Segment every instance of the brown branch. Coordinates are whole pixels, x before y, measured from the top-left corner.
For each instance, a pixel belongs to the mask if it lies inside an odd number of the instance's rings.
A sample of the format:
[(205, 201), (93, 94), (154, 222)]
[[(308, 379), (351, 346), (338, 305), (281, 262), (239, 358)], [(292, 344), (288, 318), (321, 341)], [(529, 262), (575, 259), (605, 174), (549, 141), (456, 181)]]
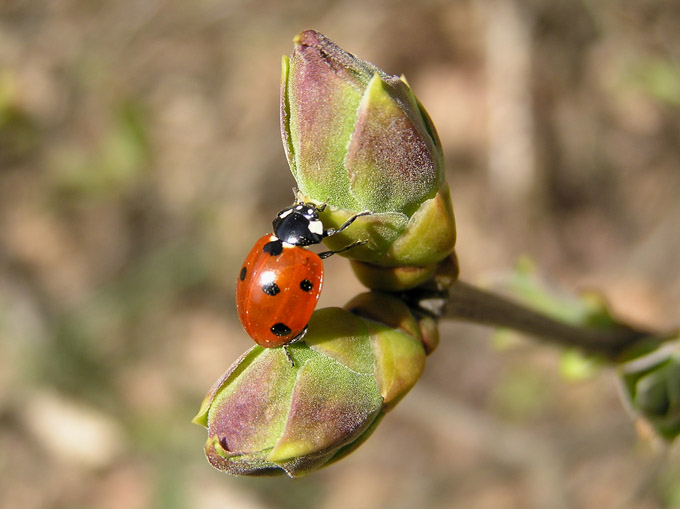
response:
[(561, 322), (500, 296), (458, 280), (449, 290), (449, 298), (445, 305), (442, 318), (464, 320), (480, 324), (513, 329), (533, 336), (540, 339), (564, 346), (577, 348), (588, 354), (600, 356), (612, 361), (620, 360), (622, 353), (644, 342), (649, 346), (662, 343), (663, 339), (648, 331), (640, 330), (622, 323), (615, 323), (604, 328), (576, 326)]

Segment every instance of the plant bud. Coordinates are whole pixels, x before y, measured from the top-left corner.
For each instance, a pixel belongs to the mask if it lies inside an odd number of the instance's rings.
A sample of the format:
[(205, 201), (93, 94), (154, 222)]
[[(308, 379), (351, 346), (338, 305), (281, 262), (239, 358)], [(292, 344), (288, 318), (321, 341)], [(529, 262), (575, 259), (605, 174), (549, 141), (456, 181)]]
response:
[(234, 475), (262, 476), (286, 473), (291, 477), (300, 477), (344, 456), (356, 448), (374, 430), (383, 414), (394, 406), (414, 385), (424, 369), (425, 352), (419, 338), (340, 308), (324, 308), (314, 313), (304, 340), (287, 346), (294, 365), (290, 364), (282, 348), (253, 347), (238, 360), (210, 390), (194, 422), (207, 428), (209, 436), (205, 448), (207, 458), (215, 468)]
[(359, 239), (368, 241), (365, 245), (348, 251), (347, 256), (363, 264), (355, 267), (361, 280), (370, 287), (388, 290), (401, 290), (419, 285), (431, 277), (439, 263), (453, 252), (456, 233), (448, 186), (444, 179), (444, 164), (438, 136), (430, 118), (403, 78), (388, 75), (373, 65), (346, 52), (319, 33), (310, 30), (300, 33), (294, 40), (295, 46), (291, 58), (283, 57), (281, 100), (281, 130), (285, 151), (301, 197), (306, 201), (329, 204), (321, 216), (325, 226), (337, 228), (356, 212), (371, 211), (374, 215), (363, 217), (354, 226), (325, 240), (330, 249), (337, 250)]
[(680, 434), (680, 337), (674, 340), (645, 355), (633, 359), (621, 365), (619, 369), (626, 395), (633, 409), (648, 421), (662, 438), (672, 440)]

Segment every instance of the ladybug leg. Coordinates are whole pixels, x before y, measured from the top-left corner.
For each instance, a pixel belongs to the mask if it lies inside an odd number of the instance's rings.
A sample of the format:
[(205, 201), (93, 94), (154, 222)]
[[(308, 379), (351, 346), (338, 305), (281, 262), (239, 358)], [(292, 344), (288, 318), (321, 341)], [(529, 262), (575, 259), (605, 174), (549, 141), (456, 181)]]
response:
[(295, 367), (294, 361), (293, 360), (288, 349), (288, 345), (283, 345), (283, 350), (286, 357), (290, 363), (291, 365), (291, 367)]
[(335, 251), (326, 251), (317, 254), (321, 259), (325, 259), (335, 254), (341, 253), (358, 246), (364, 245), (369, 241), (365, 240), (359, 240), (339, 250)]
[(308, 329), (306, 325), (300, 334), (299, 334), (289, 342), (282, 346), (284, 353), (286, 356), (292, 367), (296, 367), (293, 360), (288, 349), (288, 346), (299, 341), (304, 337)]
[(287, 345), (295, 343), (299, 341), (306, 335), (308, 328), (306, 325), (305, 328), (295, 337), (287, 343)]
[(328, 237), (338, 233), (344, 230), (348, 227), (359, 217), (374, 214), (370, 211), (364, 211), (359, 213), (358, 213), (351, 217), (342, 225), (338, 229), (330, 228), (324, 231), (324, 237)]

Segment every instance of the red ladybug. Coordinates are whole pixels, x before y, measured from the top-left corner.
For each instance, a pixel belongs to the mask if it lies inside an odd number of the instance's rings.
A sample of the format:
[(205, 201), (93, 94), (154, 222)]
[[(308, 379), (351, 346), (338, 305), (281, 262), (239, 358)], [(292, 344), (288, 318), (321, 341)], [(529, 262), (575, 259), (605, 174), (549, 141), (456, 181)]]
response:
[(328, 251), (317, 254), (303, 247), (320, 243), (324, 238), (346, 229), (356, 218), (371, 212), (363, 212), (351, 217), (338, 229), (325, 229), (318, 215), (326, 207), (308, 203), (298, 203), (280, 211), (273, 223), (274, 233), (265, 235), (258, 240), (246, 258), (237, 280), (236, 299), (238, 314), (244, 329), (256, 343), (266, 348), (284, 346), (302, 338), (306, 332), (309, 320), (316, 306), (323, 284), (323, 259), (366, 242), (358, 241), (338, 251)]

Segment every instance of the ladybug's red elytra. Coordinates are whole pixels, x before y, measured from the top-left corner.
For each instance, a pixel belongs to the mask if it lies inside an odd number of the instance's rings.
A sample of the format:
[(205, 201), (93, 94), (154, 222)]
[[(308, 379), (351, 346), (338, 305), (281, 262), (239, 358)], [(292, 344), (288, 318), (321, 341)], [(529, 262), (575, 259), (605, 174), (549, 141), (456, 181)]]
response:
[(319, 243), (325, 238), (344, 230), (359, 217), (371, 212), (363, 212), (352, 216), (338, 229), (325, 229), (319, 217), (326, 205), (300, 202), (281, 210), (273, 222), (274, 232), (260, 238), (247, 256), (237, 279), (236, 300), (239, 318), (245, 330), (256, 343), (266, 348), (285, 346), (302, 338), (306, 332), (308, 323), (318, 301), (323, 283), (323, 259), (365, 243), (365, 241), (358, 241), (338, 251), (328, 251), (317, 254), (303, 247)]

